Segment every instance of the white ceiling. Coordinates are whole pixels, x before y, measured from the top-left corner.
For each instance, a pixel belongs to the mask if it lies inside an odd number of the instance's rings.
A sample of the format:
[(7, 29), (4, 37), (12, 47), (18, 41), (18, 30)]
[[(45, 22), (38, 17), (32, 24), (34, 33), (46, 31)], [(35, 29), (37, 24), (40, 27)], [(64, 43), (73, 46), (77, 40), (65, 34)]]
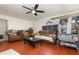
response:
[(70, 11), (74, 10), (79, 9), (79, 4), (39, 4), (38, 10), (39, 8), (39, 10), (43, 10), (46, 12), (44, 13), (38, 13), (38, 16), (36, 16), (30, 13), (31, 14), (24, 14), (30, 10), (28, 10), (26, 9), (21, 6), (26, 6), (30, 8), (31, 8), (35, 5), (33, 4), (0, 4), (0, 14), (1, 14), (5, 15), (19, 18), (24, 19), (30, 20), (34, 21), (32, 20), (37, 20), (42, 18), (52, 16), (58, 14), (59, 14)]

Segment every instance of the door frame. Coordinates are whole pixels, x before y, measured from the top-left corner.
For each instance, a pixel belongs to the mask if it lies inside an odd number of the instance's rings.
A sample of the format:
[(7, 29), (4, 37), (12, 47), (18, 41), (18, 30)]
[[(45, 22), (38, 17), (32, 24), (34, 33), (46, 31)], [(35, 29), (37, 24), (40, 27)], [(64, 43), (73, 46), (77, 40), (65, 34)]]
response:
[[(6, 33), (8, 29), (8, 21), (5, 19), (0, 18), (0, 20), (7, 22), (6, 23)], [(6, 35), (6, 40), (8, 40), (7, 33)], [(4, 41), (4, 40), (3, 39), (3, 41)]]

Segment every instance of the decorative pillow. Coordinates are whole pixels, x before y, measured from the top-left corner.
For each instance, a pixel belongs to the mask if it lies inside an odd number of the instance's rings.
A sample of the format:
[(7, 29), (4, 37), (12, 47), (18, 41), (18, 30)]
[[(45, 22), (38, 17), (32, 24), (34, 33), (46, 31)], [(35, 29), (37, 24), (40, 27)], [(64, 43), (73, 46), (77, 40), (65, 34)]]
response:
[(13, 33), (9, 33), (10, 36), (13, 36)]
[(49, 36), (49, 32), (40, 32), (40, 35)]
[(46, 32), (44, 33), (43, 34), (43, 35), (48, 36), (50, 35), (48, 34), (50, 33)]
[(17, 36), (17, 31), (15, 30), (9, 30), (8, 33), (10, 36)]
[(35, 35), (40, 35), (40, 33), (35, 33)]
[(53, 34), (49, 34), (49, 37), (53, 37)]
[(25, 32), (24, 35), (28, 35), (28, 32)]
[(17, 36), (17, 33), (15, 32), (14, 31), (13, 36)]

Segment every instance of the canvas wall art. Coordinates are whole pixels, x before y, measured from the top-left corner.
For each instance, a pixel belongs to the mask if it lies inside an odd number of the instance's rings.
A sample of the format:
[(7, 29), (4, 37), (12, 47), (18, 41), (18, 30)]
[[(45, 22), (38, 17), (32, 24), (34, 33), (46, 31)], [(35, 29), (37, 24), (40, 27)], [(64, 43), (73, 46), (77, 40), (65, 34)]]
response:
[(60, 24), (62, 25), (66, 25), (68, 22), (68, 18), (60, 18)]

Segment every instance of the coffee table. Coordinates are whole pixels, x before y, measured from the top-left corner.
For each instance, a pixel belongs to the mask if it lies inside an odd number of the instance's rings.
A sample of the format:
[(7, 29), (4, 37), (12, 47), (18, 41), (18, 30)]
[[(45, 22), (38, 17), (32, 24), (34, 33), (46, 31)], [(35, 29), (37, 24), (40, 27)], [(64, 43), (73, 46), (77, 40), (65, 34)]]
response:
[(33, 38), (34, 39), (27, 38), (29, 39), (25, 38), (24, 41), (25, 44), (27, 40), (27, 42), (34, 48), (35, 48), (36, 44), (37, 43), (41, 40), (37, 40)]

